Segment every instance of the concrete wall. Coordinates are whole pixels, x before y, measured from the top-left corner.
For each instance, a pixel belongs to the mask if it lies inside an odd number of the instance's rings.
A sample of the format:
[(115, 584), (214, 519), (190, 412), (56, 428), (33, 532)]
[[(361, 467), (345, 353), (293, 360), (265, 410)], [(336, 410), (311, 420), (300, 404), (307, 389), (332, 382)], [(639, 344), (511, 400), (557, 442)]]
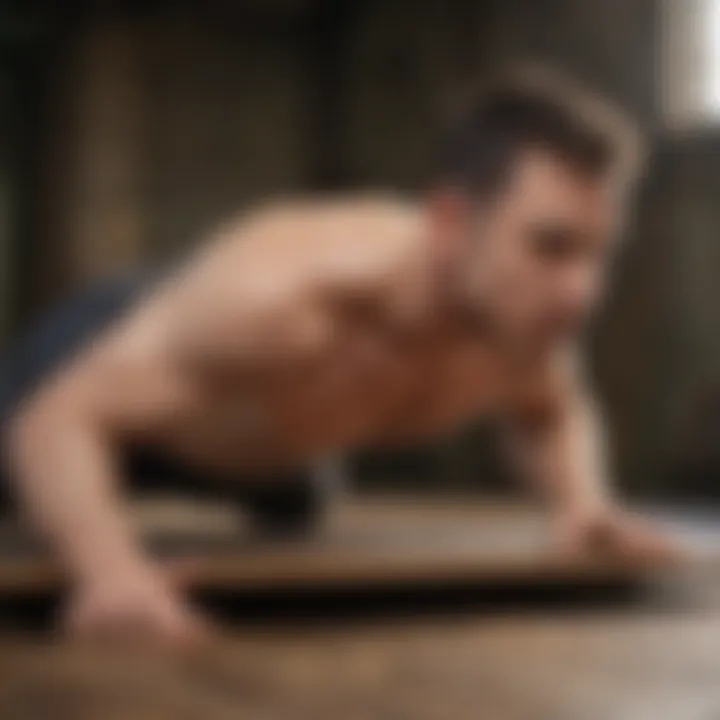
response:
[(11, 302), (12, 295), (11, 248), (11, 229), (9, 219), (11, 208), (10, 194), (7, 178), (3, 173), (0, 177), (0, 348), (2, 348), (9, 334), (10, 322), (12, 309)]
[(304, 49), (307, 29), (302, 16), (253, 15), (217, 19), (175, 14), (153, 18), (143, 30), (143, 80), (146, 116), (144, 198), (149, 242), (157, 251), (171, 251), (191, 241), (246, 203), (269, 195), (296, 192), (308, 184), (307, 136), (308, 132), (308, 99)]
[(63, 129), (55, 135), (56, 159), (49, 171), (47, 244), (63, 247), (61, 290), (107, 273), (141, 264), (152, 258), (173, 255), (205, 233), (214, 224), (255, 198), (300, 189), (305, 183), (305, 81), (298, 39), (261, 12), (251, 14), (252, 23), (235, 19), (234, 25), (187, 7), (182, 11), (156, 11), (133, 16), (106, 14), (88, 24), (65, 57), (64, 91), (55, 98), (57, 123)]

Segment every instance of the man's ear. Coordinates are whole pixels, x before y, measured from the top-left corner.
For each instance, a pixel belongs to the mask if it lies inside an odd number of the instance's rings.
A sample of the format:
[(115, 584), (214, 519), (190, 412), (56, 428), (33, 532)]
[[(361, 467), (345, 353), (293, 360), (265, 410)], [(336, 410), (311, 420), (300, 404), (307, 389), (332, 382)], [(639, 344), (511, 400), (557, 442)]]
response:
[(461, 190), (450, 187), (442, 187), (432, 191), (428, 198), (428, 203), (430, 220), (437, 250), (442, 254), (454, 252), (470, 228), (471, 220), (471, 204), (468, 195)]

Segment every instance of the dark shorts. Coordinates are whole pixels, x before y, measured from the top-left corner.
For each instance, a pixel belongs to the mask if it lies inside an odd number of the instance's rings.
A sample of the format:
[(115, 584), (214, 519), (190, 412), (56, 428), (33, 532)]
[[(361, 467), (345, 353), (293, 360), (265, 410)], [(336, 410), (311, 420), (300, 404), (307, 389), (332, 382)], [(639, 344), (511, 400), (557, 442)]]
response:
[[(0, 430), (5, 427), (20, 403), (49, 375), (68, 362), (98, 334), (129, 312), (142, 295), (149, 291), (158, 280), (159, 274), (137, 274), (113, 279), (99, 284), (71, 298), (48, 315), (0, 360)], [(325, 503), (324, 485), (310, 470), (284, 471), (272, 477), (213, 478), (211, 474), (200, 472), (149, 447), (128, 449), (119, 457), (122, 479), (137, 493), (169, 492), (200, 498), (226, 498), (246, 506), (266, 525), (278, 525), (279, 530), (294, 524), (305, 524), (321, 511)], [(11, 478), (4, 460), (0, 491), (0, 504), (5, 511), (12, 505)]]

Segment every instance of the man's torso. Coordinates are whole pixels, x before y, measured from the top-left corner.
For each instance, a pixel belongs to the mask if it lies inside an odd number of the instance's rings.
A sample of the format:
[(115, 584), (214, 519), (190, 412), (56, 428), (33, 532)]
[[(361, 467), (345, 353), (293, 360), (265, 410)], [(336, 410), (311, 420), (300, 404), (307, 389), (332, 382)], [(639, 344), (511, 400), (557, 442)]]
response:
[(250, 467), (278, 467), (303, 463), (324, 454), (362, 446), (415, 441), (451, 431), (480, 413), (500, 411), (523, 393), (531, 377), (517, 368), (492, 340), (472, 325), (436, 316), (430, 287), (424, 286), (426, 249), (420, 221), (413, 210), (389, 201), (365, 200), (324, 206), (291, 206), (252, 217), (230, 228), (175, 277), (161, 285), (123, 321), (76, 360), (74, 371), (81, 377), (83, 367), (118, 366), (116, 375), (104, 373), (109, 405), (113, 394), (128, 406), (126, 425), (134, 441), (153, 444), (199, 467), (231, 473)]

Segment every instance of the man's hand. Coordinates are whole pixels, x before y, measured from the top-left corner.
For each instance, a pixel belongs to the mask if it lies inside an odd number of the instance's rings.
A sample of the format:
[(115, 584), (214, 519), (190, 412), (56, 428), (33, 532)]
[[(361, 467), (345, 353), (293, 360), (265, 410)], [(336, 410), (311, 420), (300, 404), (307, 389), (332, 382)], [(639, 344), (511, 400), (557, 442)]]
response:
[(134, 642), (157, 642), (164, 644), (185, 646), (198, 644), (209, 636), (209, 624), (191, 608), (182, 595), (181, 588), (188, 580), (188, 566), (179, 566), (161, 569), (145, 568), (79, 584), (72, 595), (66, 614), (65, 621), (68, 632), (77, 637), (111, 641)]
[(571, 554), (596, 554), (615, 555), (622, 558), (662, 562), (681, 561), (687, 557), (687, 553), (678, 540), (672, 538), (651, 522), (615, 507), (601, 507), (597, 508), (567, 511), (558, 518), (556, 538), (560, 551)]

